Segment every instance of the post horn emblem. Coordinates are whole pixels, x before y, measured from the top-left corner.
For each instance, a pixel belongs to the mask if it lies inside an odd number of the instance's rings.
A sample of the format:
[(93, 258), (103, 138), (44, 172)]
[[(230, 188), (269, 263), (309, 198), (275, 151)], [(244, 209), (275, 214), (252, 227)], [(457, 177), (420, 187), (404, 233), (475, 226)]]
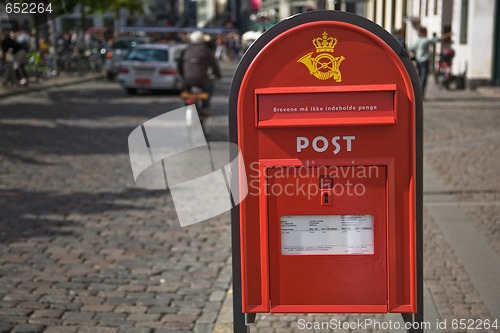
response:
[(313, 39), (312, 42), (316, 49), (317, 56), (313, 58), (312, 55), (315, 52), (311, 52), (300, 58), (297, 62), (303, 63), (309, 70), (311, 75), (315, 76), (318, 80), (326, 80), (333, 78), (337, 83), (342, 81), (340, 69), (339, 69), (341, 62), (345, 59), (343, 56), (337, 57), (333, 56), (334, 49), (338, 41), (333, 37), (329, 37), (327, 33), (323, 32), (322, 36)]

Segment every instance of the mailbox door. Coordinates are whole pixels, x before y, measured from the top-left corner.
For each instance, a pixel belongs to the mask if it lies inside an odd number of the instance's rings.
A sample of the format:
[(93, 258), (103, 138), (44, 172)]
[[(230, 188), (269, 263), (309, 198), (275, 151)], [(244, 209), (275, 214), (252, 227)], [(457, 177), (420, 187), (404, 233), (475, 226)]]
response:
[(271, 312), (387, 312), (387, 215), (386, 166), (360, 166), (326, 167), (317, 166), (312, 168), (298, 167), (272, 167), (267, 169), (269, 244), (270, 286)]

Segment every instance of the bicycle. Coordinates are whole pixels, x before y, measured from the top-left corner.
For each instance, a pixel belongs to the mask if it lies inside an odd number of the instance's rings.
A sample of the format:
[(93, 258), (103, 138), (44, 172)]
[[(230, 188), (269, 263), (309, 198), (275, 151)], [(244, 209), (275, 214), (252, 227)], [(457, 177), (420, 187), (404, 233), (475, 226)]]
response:
[(32, 77), (36, 80), (34, 81), (39, 83), (40, 79), (44, 79), (49, 78), (49, 71), (43, 58), (40, 52), (29, 52), (27, 55), (27, 59), (26, 70), (29, 74), (29, 77)]
[(12, 86), (16, 84), (17, 80), (16, 80), (12, 62), (6, 62), (0, 61), (0, 74), (2, 86)]

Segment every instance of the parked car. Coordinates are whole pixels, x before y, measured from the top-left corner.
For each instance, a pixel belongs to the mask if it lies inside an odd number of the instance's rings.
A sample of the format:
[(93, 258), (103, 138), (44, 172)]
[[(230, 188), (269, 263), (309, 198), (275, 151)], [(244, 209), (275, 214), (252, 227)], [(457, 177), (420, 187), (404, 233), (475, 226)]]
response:
[(146, 37), (119, 37), (112, 45), (106, 54), (105, 69), (108, 79), (112, 80), (116, 77), (118, 70), (119, 64), (125, 57), (129, 50), (139, 45), (144, 44), (149, 42), (149, 39)]
[(182, 51), (188, 45), (182, 44), (145, 44), (137, 46), (131, 50), (120, 64), (118, 71), (118, 81), (126, 90), (128, 94), (136, 94), (138, 89), (177, 90), (182, 89), (182, 80), (177, 70), (177, 63)]

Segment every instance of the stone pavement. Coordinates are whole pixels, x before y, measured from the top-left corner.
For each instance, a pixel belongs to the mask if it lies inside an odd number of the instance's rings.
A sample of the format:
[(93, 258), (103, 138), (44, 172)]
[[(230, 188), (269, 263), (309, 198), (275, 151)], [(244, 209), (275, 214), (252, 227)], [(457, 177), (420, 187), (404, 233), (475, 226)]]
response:
[[(466, 319), (468, 324), (497, 320), (500, 326), (500, 254), (500, 169), (497, 164), (500, 159), (500, 90), (496, 88), (483, 88), (476, 91), (445, 91), (436, 87), (430, 78), (426, 101), (424, 105), (424, 285), (425, 321), (432, 324), (430, 332), (498, 332), (500, 329), (471, 329), (459, 330), (452, 327), (453, 320)], [(271, 333), (313, 331), (299, 328), (298, 321), (321, 322), (336, 320), (351, 322), (368, 318), (383, 321), (402, 322), (399, 315), (320, 315), (294, 314), (288, 315), (265, 314), (257, 316), (256, 324), (250, 326), (250, 333)], [(218, 333), (232, 332), (232, 290), (227, 296), (214, 331)], [(402, 332), (402, 330), (348, 329), (334, 332)], [(436, 329), (436, 320), (447, 322), (444, 330)], [(313, 330), (323, 332), (334, 330)]]
[(445, 253), (443, 262), (429, 260), (427, 284), (442, 318), (488, 318), (500, 320), (500, 286), (498, 282), (500, 278), (500, 180), (498, 162), (500, 158), (500, 96), (497, 90), (489, 88), (488, 92), (497, 91), (487, 96), (468, 91), (458, 92), (432, 91), (426, 104), (424, 149), (428, 186), (423, 190), (428, 223), (425, 227), (433, 234), (429, 238), (431, 245), (425, 248), (429, 257), (434, 253)]
[[(127, 138), (132, 129), (155, 116), (180, 106), (180, 97), (155, 94), (140, 96), (126, 96), (116, 83), (93, 81), (2, 98), (0, 102), (0, 332), (92, 333), (179, 333), (186, 332), (207, 333), (211, 331), (230, 283), (230, 234), (228, 213), (201, 224), (180, 229), (169, 192), (139, 189), (133, 182), (127, 146)], [(213, 105), (224, 110), (233, 68), (224, 68), (225, 77), (219, 84)], [(214, 135), (224, 136), (216, 129)]]
[[(66, 81), (58, 90), (6, 97), (0, 101), (0, 332), (111, 332), (178, 332), (211, 332), (215, 325), (215, 332), (230, 332), (230, 245), (229, 214), (224, 214), (205, 223), (180, 229), (177, 223), (171, 196), (160, 191), (141, 190), (132, 183), (125, 141), (132, 128), (157, 114), (164, 112), (170, 102), (168, 98), (124, 98), (122, 93), (102, 82), (72, 87)], [(447, 331), (451, 331), (451, 321), (455, 319), (500, 319), (499, 308), (498, 269), (500, 265), (499, 177), (500, 99), (466, 91), (440, 91), (431, 83), (425, 103), (425, 180), (424, 245), (426, 300), (426, 321), (447, 320)], [(312, 315), (266, 315), (259, 315), (250, 332), (299, 332), (298, 320), (327, 321), (334, 319), (351, 322), (359, 318), (400, 321), (400, 316)], [(222, 107), (226, 101), (231, 69), (230, 65), (214, 102)], [(218, 114), (213, 121), (219, 127), (226, 125), (227, 118)], [(212, 135), (223, 140), (227, 133), (219, 128)], [(105, 109), (89, 110), (102, 103), (107, 103)], [(338, 330), (338, 332), (366, 332), (362, 330)], [(64, 99), (72, 93), (71, 101)]]

